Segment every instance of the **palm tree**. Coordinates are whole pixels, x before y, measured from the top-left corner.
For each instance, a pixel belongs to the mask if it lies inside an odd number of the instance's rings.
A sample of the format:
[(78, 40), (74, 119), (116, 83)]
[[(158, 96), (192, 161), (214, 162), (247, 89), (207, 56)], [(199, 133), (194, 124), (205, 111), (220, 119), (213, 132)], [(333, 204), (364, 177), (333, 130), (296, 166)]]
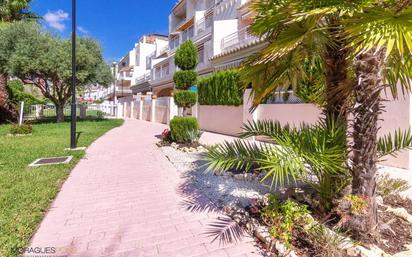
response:
[[(290, 87), (297, 89), (299, 85), (313, 82), (312, 87), (320, 87), (323, 82), (326, 89), (325, 96), (326, 100), (323, 106), (328, 121), (338, 117), (342, 125), (353, 127), (353, 143), (347, 151), (351, 155), (340, 165), (345, 166), (351, 171), (353, 179), (352, 192), (369, 200), (366, 214), (353, 218), (353, 224), (364, 224), (360, 226), (353, 226), (357, 231), (368, 232), (376, 226), (377, 218), (375, 199), (375, 184), (376, 165), (379, 159), (378, 146), (385, 145), (389, 153), (410, 146), (410, 132), (397, 132), (393, 141), (390, 135), (380, 141), (377, 137), (378, 127), (377, 122), (381, 111), (380, 94), (384, 88), (389, 87), (393, 95), (397, 97), (397, 83), (402, 81), (402, 92), (409, 92), (412, 72), (412, 1), (350, 0), (346, 1), (330, 0), (259, 0), (252, 5), (257, 15), (251, 30), (257, 35), (269, 41), (267, 47), (247, 61), (241, 71), (243, 80), (248, 84), (252, 84), (254, 105), (257, 106), (275, 91)], [(354, 121), (346, 121), (346, 112), (353, 112)], [(235, 144), (229, 147), (236, 148)]]
[[(381, 96), (383, 90), (390, 87), (393, 97), (399, 96), (397, 91), (399, 82), (403, 92), (410, 92), (411, 87), (412, 67), (412, 1), (389, 1), (377, 2), (370, 6), (365, 7), (362, 12), (356, 13), (346, 21), (346, 31), (351, 40), (350, 46), (354, 53), (354, 62), (356, 77), (356, 83), (353, 89), (353, 94), (355, 103), (352, 111), (354, 115), (353, 125), (353, 148), (352, 169), (353, 183), (353, 194), (365, 196), (370, 199), (368, 209), (365, 215), (361, 215), (353, 219), (355, 227), (361, 227), (360, 231), (367, 231), (376, 226), (377, 222), (377, 207), (374, 200), (376, 188), (376, 175), (378, 159), (378, 143), (377, 134), (379, 130), (378, 120), (380, 114), (383, 110)], [(409, 147), (411, 142), (399, 140), (403, 137), (398, 139), (396, 147)], [(406, 132), (403, 136), (408, 136)]]
[[(0, 26), (5, 23), (28, 19), (33, 19), (37, 18), (37, 16), (27, 11), (29, 6), (30, 0), (0, 0)], [(0, 67), (0, 122), (9, 121), (13, 121), (17, 119), (17, 113), (14, 106), (10, 103), (9, 99), (9, 95), (7, 89), (8, 75), (4, 67)]]

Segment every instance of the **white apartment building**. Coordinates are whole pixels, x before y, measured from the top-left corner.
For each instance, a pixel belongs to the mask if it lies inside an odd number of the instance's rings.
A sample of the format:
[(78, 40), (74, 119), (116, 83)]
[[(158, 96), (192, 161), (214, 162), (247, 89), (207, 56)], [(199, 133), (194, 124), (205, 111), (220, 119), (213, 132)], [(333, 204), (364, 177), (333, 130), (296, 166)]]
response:
[(165, 52), (168, 47), (168, 37), (163, 35), (155, 34), (149, 34), (141, 37), (132, 50), (127, 54), (117, 63), (111, 68), (115, 75), (115, 83), (105, 90), (104, 98), (107, 100), (117, 102), (117, 99), (125, 97), (129, 97), (133, 95), (133, 93), (144, 92), (150, 91), (150, 88), (142, 87), (142, 82), (150, 81), (150, 73), (152, 66), (152, 62), (156, 56), (158, 56), (162, 51)]
[(253, 18), (253, 14), (250, 10), (250, 0), (179, 0), (173, 8), (169, 17), (169, 49), (166, 56), (160, 59), (153, 66), (151, 73), (151, 87), (154, 95), (159, 96), (170, 96), (174, 88), (173, 75), (176, 69), (174, 62), (174, 55), (177, 48), (186, 40), (191, 39), (198, 48), (199, 58), (199, 64), (196, 69), (200, 76), (205, 76), (217, 70), (231, 68), (238, 66), (246, 57), (260, 49), (263, 45), (262, 41), (251, 35), (248, 30)]
[(169, 35), (153, 34), (142, 36), (131, 51), (120, 60), (112, 69), (116, 75), (116, 83), (103, 90), (103, 99), (116, 102), (118, 98), (127, 97), (140, 93), (145, 94), (151, 91), (156, 97), (171, 96), (174, 89), (173, 75), (176, 70), (174, 62), (174, 57), (177, 47), (190, 38), (198, 48), (199, 63), (196, 69), (201, 77), (206, 76), (218, 70), (233, 68), (239, 66), (243, 60), (263, 47), (265, 43), (249, 33), (249, 27), (253, 20), (254, 15), (250, 8), (250, 3), (254, 0), (179, 0), (172, 9), (169, 18)]

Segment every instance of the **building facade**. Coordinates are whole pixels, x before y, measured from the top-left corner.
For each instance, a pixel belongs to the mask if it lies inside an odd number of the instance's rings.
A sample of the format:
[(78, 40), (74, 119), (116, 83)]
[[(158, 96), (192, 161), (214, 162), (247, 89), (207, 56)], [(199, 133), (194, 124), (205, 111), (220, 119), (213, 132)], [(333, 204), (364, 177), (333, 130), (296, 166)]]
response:
[(217, 70), (237, 67), (246, 57), (255, 52), (263, 45), (262, 41), (251, 35), (248, 29), (253, 17), (253, 15), (249, 8), (251, 0), (181, 0), (176, 3), (169, 16), (169, 48), (166, 56), (154, 65), (151, 72), (152, 82), (151, 84), (153, 95), (159, 97), (172, 95), (174, 87), (173, 76), (176, 70), (174, 62), (174, 57), (176, 50), (181, 44), (187, 40), (192, 40), (198, 49), (198, 55), (199, 63), (196, 69), (201, 77), (206, 76)]

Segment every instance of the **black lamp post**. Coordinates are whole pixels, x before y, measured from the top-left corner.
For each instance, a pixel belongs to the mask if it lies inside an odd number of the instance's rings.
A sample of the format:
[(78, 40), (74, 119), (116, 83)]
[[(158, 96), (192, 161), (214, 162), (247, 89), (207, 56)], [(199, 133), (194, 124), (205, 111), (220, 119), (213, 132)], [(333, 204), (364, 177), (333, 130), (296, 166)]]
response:
[(76, 149), (77, 145), (76, 138), (76, 127), (77, 117), (77, 113), (76, 86), (76, 0), (72, 0), (72, 93), (71, 114), (71, 129), (70, 148), (72, 149)]

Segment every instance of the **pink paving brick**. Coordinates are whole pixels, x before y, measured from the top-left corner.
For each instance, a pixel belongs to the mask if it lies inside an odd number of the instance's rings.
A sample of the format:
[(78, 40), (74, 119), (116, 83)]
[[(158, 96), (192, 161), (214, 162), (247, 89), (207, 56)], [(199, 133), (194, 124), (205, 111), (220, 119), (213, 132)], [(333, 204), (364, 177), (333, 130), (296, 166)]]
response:
[[(188, 212), (182, 205), (184, 199), (177, 189), (185, 180), (154, 144), (158, 140), (155, 136), (161, 133), (166, 127), (165, 125), (127, 119), (124, 125), (111, 131), (91, 145), (87, 151), (87, 156), (74, 168), (53, 204), (53, 208), (45, 217), (31, 243), (33, 247), (59, 246), (59, 250), (56, 255), (89, 257), (100, 256), (114, 257), (121, 256), (145, 257), (154, 256), (182, 257), (195, 256), (262, 256), (249, 236), (240, 242), (222, 246), (217, 242), (211, 242), (212, 238), (205, 235), (209, 224), (213, 223), (219, 215), (215, 213), (200, 213)], [(227, 138), (205, 132), (203, 142), (212, 144)]]

